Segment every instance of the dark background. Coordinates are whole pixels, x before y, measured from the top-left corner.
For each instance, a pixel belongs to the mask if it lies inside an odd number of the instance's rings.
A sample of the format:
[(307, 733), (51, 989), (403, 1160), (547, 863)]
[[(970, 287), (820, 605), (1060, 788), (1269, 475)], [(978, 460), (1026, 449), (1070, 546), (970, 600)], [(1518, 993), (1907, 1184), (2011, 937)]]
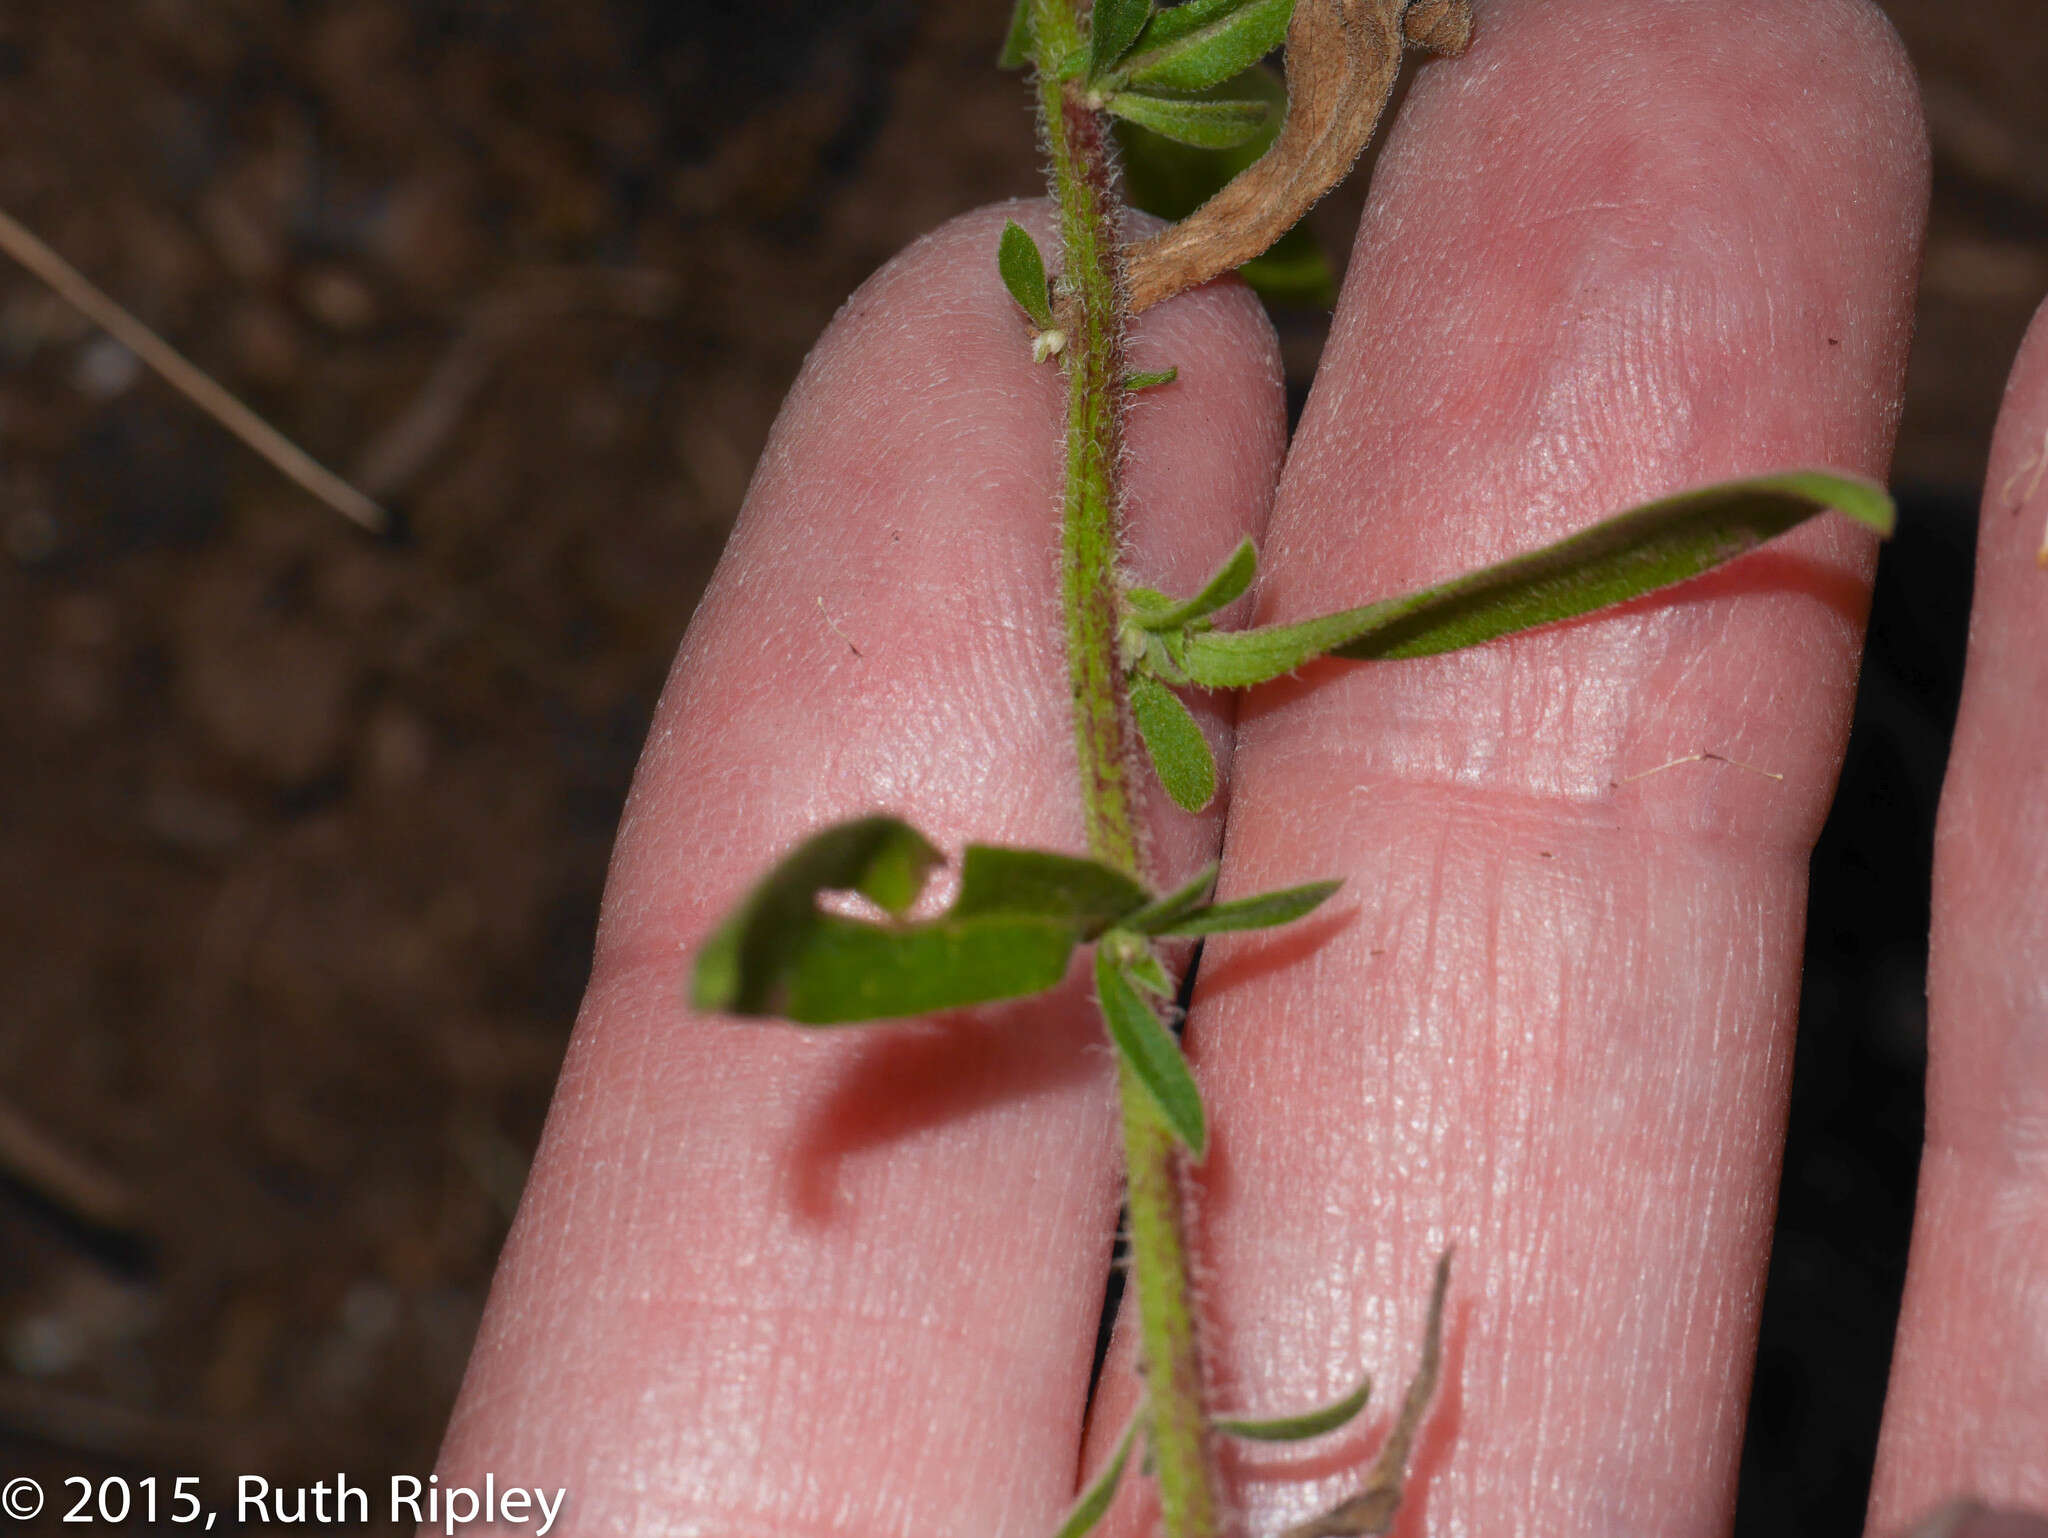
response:
[[(0, 264), (0, 1158), (0, 1474), (263, 1474), (295, 1483), (346, 1471), (360, 1484), (429, 1468), (580, 994), (611, 833), (652, 703), (784, 389), (840, 299), (908, 238), (973, 204), (1039, 187), (1024, 91), (992, 72), (1002, 0), (12, 0), (0, 14), (0, 202), (298, 440), (402, 510), (403, 538), (375, 543), (287, 485), (10, 264)], [(1929, 837), (1962, 656), (1976, 492), (2005, 369), (2048, 276), (2048, 24), (2035, 0), (1892, 0), (1923, 75), (1937, 156), (1934, 216), (1897, 475), (1908, 518), (1881, 567), (1873, 642), (1842, 799), (1818, 855), (1794, 1119), (1738, 1529), (1747, 1535), (1857, 1532), (1907, 1234), (1918, 1133)], [(1317, 316), (1280, 317), (1298, 397), (1321, 344)], [(1357, 187), (1314, 216), (1340, 258)]]

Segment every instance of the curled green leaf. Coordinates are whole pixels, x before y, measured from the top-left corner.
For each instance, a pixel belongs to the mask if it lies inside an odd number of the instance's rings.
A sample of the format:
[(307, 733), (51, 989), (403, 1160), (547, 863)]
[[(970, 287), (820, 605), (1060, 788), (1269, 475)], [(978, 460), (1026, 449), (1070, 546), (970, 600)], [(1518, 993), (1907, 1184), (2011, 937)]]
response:
[(950, 917), (892, 929), (825, 913), (807, 927), (798, 955), (762, 1009), (729, 1012), (768, 1014), (806, 1025), (834, 1025), (914, 1016), (1036, 994), (1056, 987), (1065, 976), (1077, 939), (1074, 929), (1055, 920), (1017, 916), (962, 919)]
[(1007, 221), (999, 238), (998, 257), (999, 274), (1008, 292), (1042, 332), (1052, 329), (1053, 319), (1048, 281), (1041, 252), (1031, 234), (1014, 221)]
[(1358, 660), (1419, 657), (1449, 651), (1606, 608), (1701, 574), (1824, 511), (1837, 510), (1886, 535), (1894, 525), (1893, 504), (1881, 486), (1830, 472), (1800, 471), (1709, 485), (1638, 507), (1541, 549), (1414, 593), (1303, 622), (1235, 632), (1190, 634), (1179, 661), (1192, 681), (1208, 687), (1245, 687), (1284, 675), (1323, 654)]
[(1129, 696), (1133, 718), (1162, 785), (1178, 806), (1189, 812), (1200, 812), (1214, 797), (1217, 785), (1216, 763), (1198, 723), (1173, 691), (1151, 678), (1142, 675), (1129, 680)]
[(1144, 30), (1152, 15), (1152, 0), (1095, 0), (1091, 13), (1090, 77), (1098, 78), (1108, 73), (1129, 50)]
[(1176, 142), (1204, 149), (1224, 150), (1243, 144), (1257, 136), (1270, 118), (1268, 104), (1258, 100), (1184, 98), (1124, 89), (1109, 97), (1104, 106), (1110, 113)]
[(1168, 1127), (1198, 1161), (1206, 1152), (1206, 1119), (1199, 1092), (1180, 1047), (1115, 958), (1113, 945), (1098, 946), (1095, 967), (1098, 1000), (1113, 1044), (1121, 1061), (1154, 1103)]
[(1144, 1413), (1142, 1409), (1132, 1419), (1120, 1438), (1113, 1456), (1082, 1493), (1053, 1538), (1082, 1538), (1098, 1524), (1109, 1508), (1129, 1458)]
[(1153, 90), (1197, 91), (1232, 79), (1283, 44), (1295, 0), (1187, 0), (1155, 13), (1117, 73), (1121, 81)]
[(1052, 919), (1070, 925), (1084, 940), (1093, 938), (1149, 900), (1147, 889), (1124, 874), (1093, 859), (1032, 849), (974, 844), (963, 852), (961, 889), (952, 911), (957, 916), (1014, 914)]
[(697, 958), (693, 978), (693, 998), (698, 1007), (760, 1013), (766, 1001), (766, 980), (783, 970), (790, 958), (789, 949), (816, 914), (815, 895), (824, 890), (857, 891), (894, 915), (906, 912), (931, 868), (943, 858), (918, 832), (893, 817), (868, 817), (835, 826), (812, 836), (783, 859), (704, 945)]
[[(870, 817), (829, 828), (804, 841), (773, 869), (704, 943), (693, 968), (692, 1001), (697, 1008), (823, 1025), (908, 1016), (1044, 992), (1063, 980), (1075, 948), (1151, 902), (1146, 888), (1099, 862), (1048, 852), (973, 844), (964, 853), (960, 894), (949, 911), (929, 921), (902, 922), (940, 856), (927, 840), (896, 818)], [(816, 899), (827, 891), (859, 891), (897, 920), (879, 924), (823, 910)]]
[(1279, 926), (1303, 917), (1324, 902), (1342, 886), (1341, 880), (1325, 880), (1244, 898), (1199, 907), (1163, 920), (1146, 918), (1151, 908), (1140, 910), (1122, 921), (1125, 927), (1160, 937), (1194, 937)]
[(1370, 1396), (1371, 1380), (1368, 1375), (1351, 1393), (1332, 1403), (1294, 1416), (1270, 1419), (1219, 1418), (1211, 1422), (1215, 1430), (1242, 1439), (1271, 1442), (1290, 1442), (1311, 1439), (1341, 1428), (1363, 1410)]

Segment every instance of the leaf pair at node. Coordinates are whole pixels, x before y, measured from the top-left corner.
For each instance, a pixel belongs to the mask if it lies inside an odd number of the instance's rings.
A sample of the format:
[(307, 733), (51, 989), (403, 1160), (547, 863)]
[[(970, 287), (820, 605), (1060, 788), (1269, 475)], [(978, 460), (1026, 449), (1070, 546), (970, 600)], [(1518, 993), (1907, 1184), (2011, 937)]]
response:
[[(1242, 1439), (1276, 1443), (1308, 1440), (1342, 1428), (1362, 1411), (1368, 1400), (1372, 1380), (1365, 1378), (1356, 1390), (1331, 1404), (1300, 1415), (1272, 1420), (1215, 1419), (1210, 1424), (1215, 1431)], [(1053, 1538), (1084, 1538), (1106, 1515), (1147, 1417), (1148, 1409), (1143, 1406), (1129, 1421), (1112, 1455), (1074, 1503)]]
[(1150, 0), (1096, 0), (1088, 86), (1109, 113), (1177, 143), (1209, 150), (1228, 150), (1259, 138), (1277, 119), (1275, 104), (1265, 96), (1226, 92), (1222, 88), (1284, 42), (1294, 0), (1190, 0), (1155, 11)]
[(1451, 651), (1600, 610), (1700, 575), (1828, 509), (1841, 512), (1886, 536), (1894, 528), (1894, 506), (1881, 486), (1829, 472), (1797, 471), (1711, 485), (1639, 506), (1543, 548), (1409, 594), (1299, 622), (1233, 631), (1215, 631), (1210, 616), (1246, 591), (1256, 573), (1256, 552), (1247, 540), (1196, 595), (1179, 603), (1144, 587), (1128, 591), (1120, 637), (1134, 719), (1163, 786), (1177, 803), (1192, 812), (1207, 804), (1215, 789), (1215, 765), (1194, 718), (1168, 685), (1240, 689), (1279, 678), (1324, 655), (1361, 661), (1413, 658)]
[(1153, 938), (1190, 937), (1279, 926), (1309, 914), (1339, 888), (1339, 881), (1324, 881), (1223, 903), (1205, 901), (1217, 871), (1213, 863), (1189, 882), (1128, 915), (1102, 935), (1096, 951), (1095, 978), (1098, 1003), (1123, 1068), (1141, 1085), (1164, 1121), (1196, 1161), (1205, 1157), (1207, 1144), (1206, 1117), (1200, 1094), (1178, 1042), (1145, 995), (1171, 1000), (1174, 983), (1152, 944)]
[[(1110, 865), (1085, 858), (1032, 849), (972, 844), (962, 854), (960, 889), (951, 907), (937, 917), (913, 921), (907, 916), (943, 857), (925, 837), (897, 818), (873, 815), (829, 827), (804, 840), (770, 871), (707, 939), (693, 965), (692, 1002), (697, 1008), (822, 1026), (912, 1016), (1043, 993), (1064, 980), (1077, 947), (1117, 930), (1136, 942), (1266, 927), (1303, 915), (1335, 890), (1336, 883), (1322, 883), (1230, 902), (1206, 901), (1215, 866), (1174, 891), (1158, 896)], [(859, 894), (887, 915), (880, 922), (825, 910), (817, 900), (828, 891)], [(1127, 959), (1121, 969), (1149, 988), (1169, 988), (1164, 973)]]
[(1135, 587), (1125, 592), (1120, 641), (1133, 719), (1161, 782), (1178, 806), (1198, 812), (1212, 800), (1216, 789), (1215, 761), (1197, 722), (1169, 685), (1190, 681), (1173, 655), (1188, 634), (1208, 631), (1213, 615), (1247, 591), (1256, 571), (1256, 552), (1250, 540), (1244, 540), (1203, 588), (1190, 599), (1177, 601), (1151, 588)]
[(1090, 82), (1118, 89), (1133, 86), (1154, 91), (1198, 92), (1232, 80), (1284, 44), (1295, 0), (1188, 0), (1154, 11), (1150, 6), (1133, 4), (1128, 9), (1147, 13), (1130, 43), (1111, 63), (1095, 67)]
[(1064, 350), (1068, 338), (1055, 321), (1052, 292), (1041, 251), (1030, 233), (1013, 221), (1007, 221), (998, 241), (998, 271), (1008, 293), (1026, 313), (1036, 330), (1032, 346), (1033, 362), (1042, 363)]
[(1605, 609), (1703, 574), (1825, 511), (1836, 510), (1887, 537), (1896, 523), (1893, 503), (1882, 487), (1857, 478), (1809, 469), (1719, 483), (1640, 505), (1547, 546), (1419, 591), (1306, 621), (1231, 632), (1184, 630), (1162, 647), (1191, 682), (1209, 688), (1241, 688), (1281, 677), (1322, 655), (1365, 661), (1414, 658), (1452, 651)]
[[(1280, 1538), (1368, 1538), (1389, 1531), (1404, 1491), (1407, 1461), (1415, 1435), (1437, 1385), (1441, 1364), (1443, 1318), (1452, 1256), (1447, 1250), (1437, 1263), (1418, 1367), (1404, 1395), (1401, 1410), (1357, 1493), (1326, 1513), (1290, 1529)], [(1366, 1376), (1354, 1390), (1335, 1402), (1303, 1413), (1274, 1419), (1214, 1418), (1211, 1429), (1239, 1439), (1287, 1444), (1327, 1435), (1347, 1425), (1361, 1413), (1369, 1401), (1372, 1380)], [(1142, 1405), (1120, 1438), (1115, 1452), (1073, 1505), (1054, 1538), (1083, 1538), (1106, 1515), (1149, 1411)]]
[[(1033, 346), (1034, 361), (1040, 362), (1064, 349), (1066, 338), (1056, 322), (1051, 287), (1041, 250), (1030, 233), (1014, 221), (1006, 221), (998, 243), (998, 272), (1007, 291), (1038, 329)], [(1165, 369), (1130, 373), (1123, 377), (1122, 388), (1134, 393), (1174, 383), (1179, 369), (1171, 366)]]
[[(1217, 88), (1243, 73), (1284, 42), (1294, 0), (1190, 0), (1158, 9), (1151, 0), (1095, 0), (1083, 73), (1091, 98), (1112, 114), (1174, 141), (1206, 149), (1229, 149), (1259, 136), (1275, 118), (1274, 104), (1262, 96), (1236, 97), (1218, 94)], [(1017, 0), (999, 62), (1006, 68), (1048, 62), (1037, 58), (1030, 0)]]

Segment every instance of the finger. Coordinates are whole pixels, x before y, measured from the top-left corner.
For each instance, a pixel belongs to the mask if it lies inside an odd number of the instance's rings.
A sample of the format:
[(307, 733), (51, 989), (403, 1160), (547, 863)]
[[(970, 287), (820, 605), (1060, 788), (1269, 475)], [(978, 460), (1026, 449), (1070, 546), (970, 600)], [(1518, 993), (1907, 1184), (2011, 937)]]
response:
[[(1313, 669), (1242, 706), (1224, 878), (1232, 893), (1330, 875), (1347, 880), (1331, 914), (1292, 937), (1217, 943), (1205, 958), (1189, 1038), (1214, 1104), (1215, 1147), (1198, 1187), (1224, 1411), (1281, 1415), (1339, 1395), (1371, 1369), (1390, 1404), (1415, 1357), (1436, 1254), (1456, 1243), (1446, 1373), (1400, 1531), (1705, 1534), (1726, 1527), (1782, 1128), (1807, 853), (1830, 796), (1850, 702), (1871, 548), (1857, 531), (1830, 519), (1716, 577), (1629, 610), (1439, 660)], [(1541, 543), (1611, 510), (1704, 479), (1811, 463), (1881, 474), (1897, 410), (1926, 173), (1924, 143), (1905, 59), (1876, 11), (1862, 4), (1503, 0), (1482, 9), (1471, 55), (1425, 69), (1383, 157), (1338, 319), (1269, 527), (1261, 620), (1294, 620), (1410, 588)], [(1242, 1456), (1239, 1489), (1252, 1531), (1274, 1532), (1349, 1493), (1372, 1443), (1356, 1435), (1312, 1451)]]
[[(1029, 362), (1029, 328), (998, 282), (994, 249), (1005, 215), (1048, 223), (1035, 204), (960, 219), (891, 264), (851, 299), (813, 355), (779, 420), (740, 521), (665, 689), (624, 820), (607, 893), (594, 977), (443, 1455), (443, 1482), (566, 1486), (575, 1532), (1045, 1532), (1071, 1495), (1090, 1354), (1117, 1208), (1109, 1069), (1082, 996), (904, 1026), (827, 1033), (684, 1014), (688, 955), (718, 916), (796, 838), (832, 820), (884, 808), (906, 816), (950, 848), (967, 838), (1078, 849), (1081, 825), (1057, 598), (1060, 377)], [(1129, 420), (1135, 559), (1149, 580), (1187, 591), (1264, 517), (1284, 431), (1271, 332), (1245, 292), (1221, 289), (1152, 316), (1133, 343), (1134, 367), (1179, 366), (1179, 383), (1139, 399)], [(1154, 844), (1176, 869), (1209, 856), (1216, 825), (1161, 811)]]
[(1871, 1507), (1872, 1531), (1892, 1531), (1936, 1500), (1964, 1494), (2000, 1504), (2048, 1508), (2048, 908), (2048, 709), (2048, 576), (2036, 561), (2048, 515), (2048, 308), (2043, 308), (2014, 366), (1994, 445), (1982, 513), (1968, 665), (1938, 826), (1929, 984), (1929, 1063), (1925, 1144), (1910, 1261)]

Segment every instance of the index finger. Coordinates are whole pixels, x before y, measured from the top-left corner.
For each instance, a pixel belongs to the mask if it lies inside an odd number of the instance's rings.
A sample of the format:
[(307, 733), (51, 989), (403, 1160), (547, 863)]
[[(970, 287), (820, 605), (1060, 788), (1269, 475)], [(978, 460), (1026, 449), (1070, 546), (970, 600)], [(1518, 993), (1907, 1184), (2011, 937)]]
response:
[[(853, 296), (811, 358), (778, 423), (740, 521), (664, 692), (618, 838), (591, 985), (444, 1450), (443, 1484), (506, 1480), (569, 1489), (568, 1531), (1044, 1533), (1069, 1498), (1117, 1202), (1109, 1064), (1082, 994), (925, 1022), (825, 1033), (686, 1013), (688, 953), (777, 853), (821, 824), (882, 808), (905, 815), (947, 848), (971, 838), (1078, 850), (1082, 830), (1057, 595), (1060, 376), (1030, 363), (1029, 330), (996, 278), (995, 241), (1005, 215), (1046, 226), (1042, 208), (1019, 206), (960, 219), (900, 257)], [(1243, 290), (1219, 289), (1146, 320), (1133, 342), (1134, 367), (1178, 366), (1178, 383), (1138, 399), (1129, 420), (1134, 562), (1146, 579), (1187, 591), (1264, 519), (1284, 425), (1271, 330)], [(1160, 808), (1151, 828), (1165, 865), (1176, 872), (1211, 857), (1218, 824)]]

